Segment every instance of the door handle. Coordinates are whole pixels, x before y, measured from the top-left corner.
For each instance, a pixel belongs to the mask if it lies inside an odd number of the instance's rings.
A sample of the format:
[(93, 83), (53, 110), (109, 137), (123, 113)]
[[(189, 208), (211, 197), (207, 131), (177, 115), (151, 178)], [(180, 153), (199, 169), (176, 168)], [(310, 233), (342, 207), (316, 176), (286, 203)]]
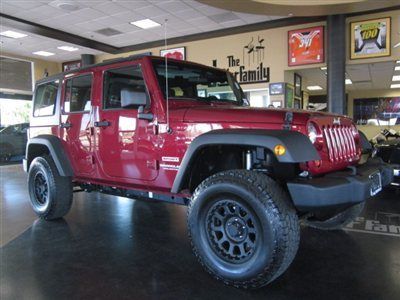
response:
[(94, 126), (97, 127), (107, 127), (111, 125), (112, 124), (108, 121), (96, 121), (98, 122), (94, 122)]
[(72, 127), (72, 124), (68, 122), (64, 123), (62, 123), (60, 124), (60, 128), (63, 128), (67, 129)]

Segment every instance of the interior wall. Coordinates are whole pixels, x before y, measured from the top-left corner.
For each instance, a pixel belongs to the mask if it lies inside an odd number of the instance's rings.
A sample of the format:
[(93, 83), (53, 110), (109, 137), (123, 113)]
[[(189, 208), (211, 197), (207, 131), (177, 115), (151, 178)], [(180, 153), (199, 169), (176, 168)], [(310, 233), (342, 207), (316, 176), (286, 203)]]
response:
[[(270, 67), (270, 82), (281, 82), (285, 81), (284, 74), (284, 70), (288, 68), (287, 41), (288, 43), (288, 30), (324, 25), (326, 22), (316, 22), (318, 23), (303, 24), (295, 26), (277, 28), (257, 31), (221, 37), (178, 44), (172, 44), (167, 47), (172, 48), (182, 46), (186, 46), (186, 59), (192, 61), (207, 65), (212, 66), (213, 60), (217, 60), (217, 67), (222, 68), (228, 68), (228, 56), (233, 55), (235, 59), (240, 59), (240, 63), (243, 63), (243, 47), (250, 42), (252, 38), (257, 42), (258, 37), (266, 40), (263, 43), (266, 48), (264, 54), (263, 67)], [(116, 55), (106, 54), (96, 56), (96, 62), (101, 62), (104, 60), (119, 57), (123, 57), (149, 51), (154, 55), (158, 55), (164, 47), (158, 47), (139, 51), (134, 51)], [(268, 83), (257, 83), (255, 84), (247, 84), (243, 85), (243, 89), (253, 89), (268, 88)], [(309, 65), (308, 67), (315, 67), (322, 66), (323, 64)]]

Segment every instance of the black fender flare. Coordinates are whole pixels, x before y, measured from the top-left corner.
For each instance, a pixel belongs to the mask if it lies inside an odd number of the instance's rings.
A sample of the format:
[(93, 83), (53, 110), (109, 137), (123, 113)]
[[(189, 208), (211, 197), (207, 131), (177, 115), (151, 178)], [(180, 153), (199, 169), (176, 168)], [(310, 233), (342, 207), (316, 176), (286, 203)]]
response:
[(46, 147), (49, 151), (60, 175), (61, 176), (72, 176), (74, 175), (72, 167), (70, 162), (62, 146), (61, 140), (57, 137), (53, 135), (38, 135), (28, 141), (26, 148), (27, 169), (29, 169), (30, 164), (35, 157), (36, 157), (33, 152), (34, 145), (42, 145)]
[(171, 190), (172, 193), (179, 193), (196, 155), (202, 148), (211, 145), (239, 145), (255, 147), (261, 147), (269, 149), (273, 152), (274, 147), (279, 144), (285, 146), (286, 150), (285, 154), (281, 156), (276, 156), (278, 161), (284, 163), (298, 163), (316, 160), (320, 160), (319, 154), (306, 135), (295, 131), (281, 130), (244, 129), (243, 129), (222, 129), (208, 132), (197, 137), (192, 141), (184, 156)]

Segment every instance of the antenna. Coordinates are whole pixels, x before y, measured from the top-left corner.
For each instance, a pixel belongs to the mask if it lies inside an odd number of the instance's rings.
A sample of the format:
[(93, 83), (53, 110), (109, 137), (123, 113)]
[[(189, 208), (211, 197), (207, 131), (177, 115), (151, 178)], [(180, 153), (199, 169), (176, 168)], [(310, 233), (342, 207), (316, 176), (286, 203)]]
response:
[[(172, 133), (172, 129), (170, 128), (169, 115), (169, 94), (168, 75), (168, 58), (167, 51), (166, 51), (165, 52), (165, 57), (164, 55), (165, 63), (165, 89), (166, 89), (165, 93), (166, 97), (166, 115), (167, 129), (167, 133)], [(165, 19), (164, 28), (164, 41), (165, 51), (168, 47), (167, 40), (167, 25), (168, 19)]]

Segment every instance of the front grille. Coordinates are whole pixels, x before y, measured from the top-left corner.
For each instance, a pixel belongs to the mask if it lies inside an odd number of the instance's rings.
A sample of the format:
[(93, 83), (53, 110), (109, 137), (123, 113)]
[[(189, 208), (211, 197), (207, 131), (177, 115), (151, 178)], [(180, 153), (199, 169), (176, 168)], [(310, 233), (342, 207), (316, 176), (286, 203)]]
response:
[(349, 126), (334, 125), (322, 126), (323, 135), (327, 146), (330, 162), (352, 161), (357, 155), (357, 150), (353, 135), (352, 130)]

